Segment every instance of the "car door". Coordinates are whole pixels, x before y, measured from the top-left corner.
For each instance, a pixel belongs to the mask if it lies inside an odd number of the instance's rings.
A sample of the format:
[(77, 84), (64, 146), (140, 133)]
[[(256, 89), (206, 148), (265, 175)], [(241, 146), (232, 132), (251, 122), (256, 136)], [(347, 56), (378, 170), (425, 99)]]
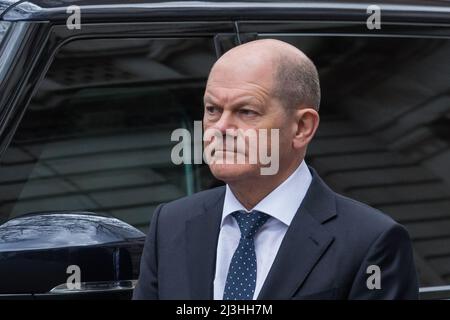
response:
[[(207, 75), (218, 54), (227, 44), (232, 23), (179, 23), (175, 25), (152, 23), (130, 25), (104, 24), (86, 25), (78, 32), (56, 25), (42, 27), (20, 22), (12, 25), (16, 38), (34, 35), (32, 40), (43, 39), (36, 48), (5, 42), (16, 49), (14, 57), (8, 51), (10, 66), (1, 84), (7, 92), (3, 97), (2, 155), (0, 165), (0, 298), (31, 298), (36, 299), (75, 298), (130, 298), (139, 273), (140, 256), (151, 216), (157, 205), (217, 184), (204, 165), (189, 164), (175, 165), (171, 158), (171, 150), (177, 142), (172, 137), (172, 131), (182, 128), (192, 131), (195, 120), (201, 120), (203, 110), (202, 97)], [(18, 63), (27, 59), (34, 62), (19, 75)], [(120, 37), (114, 33), (121, 30)]]
[(348, 22), (336, 21), (239, 21), (240, 32), (257, 34), (257, 39), (273, 38), (288, 42), (305, 52), (317, 64), (322, 86), (321, 122), (317, 135), (309, 148), (306, 161), (315, 168), (324, 179), (335, 191), (368, 204), (385, 212), (408, 229), (415, 249), (415, 258), (421, 285), (420, 294), (422, 299), (449, 299), (450, 277), (450, 174), (448, 165), (450, 161), (450, 108), (448, 90), (449, 77), (450, 30), (448, 26), (439, 24), (417, 25), (391, 16), (389, 22), (381, 23), (381, 29), (369, 29), (363, 16), (357, 21)]
[[(124, 239), (123, 233), (138, 243), (146, 231), (149, 215), (157, 203), (217, 185), (204, 165), (172, 166), (166, 161), (173, 141), (166, 139), (173, 128), (189, 128), (193, 119), (200, 119), (198, 112), (207, 63), (230, 46), (228, 39), (237, 31), (237, 43), (260, 38), (275, 38), (287, 41), (305, 51), (317, 63), (322, 83), (321, 126), (307, 160), (335, 190), (379, 208), (407, 227), (414, 244), (416, 261), (419, 271), (422, 298), (448, 298), (449, 264), (448, 126), (447, 73), (448, 14), (445, 8), (392, 5), (383, 6), (381, 29), (367, 27), (367, 5), (356, 4), (343, 7), (338, 4), (307, 5), (293, 2), (280, 5), (247, 3), (238, 8), (212, 3), (210, 7), (215, 22), (166, 22), (140, 23), (94, 23), (85, 25), (79, 30), (69, 30), (61, 19), (61, 8), (31, 14), (38, 22), (20, 21), (9, 23), (3, 40), (0, 58), (0, 149), (2, 153), (0, 175), (4, 192), (0, 215), (4, 222), (26, 225), (28, 218), (43, 216), (68, 221), (65, 214), (98, 217), (101, 221), (85, 219), (92, 230), (108, 230), (116, 221), (106, 222), (103, 218), (124, 220), (135, 227), (131, 235), (121, 230), (115, 239)], [(81, 280), (89, 280), (78, 293), (91, 287), (90, 293), (101, 287), (129, 293), (135, 276), (117, 277), (118, 262), (110, 266), (113, 279), (83, 278), (85, 267), (81, 268)], [(77, 292), (68, 288), (76, 273), (67, 269), (76, 263), (67, 260), (59, 270), (60, 279), (44, 290), (30, 290), (32, 297), (56, 297), (55, 292)], [(117, 247), (112, 247), (104, 260), (117, 259)], [(154, 50), (142, 51), (142, 41), (154, 42)], [(45, 21), (50, 12), (58, 12), (58, 22)], [(137, 8), (129, 8), (121, 13), (122, 22)], [(194, 52), (189, 40), (196, 42), (204, 53)], [(10, 258), (20, 250), (2, 252), (3, 259)], [(187, 9), (193, 17), (197, 9), (193, 6)], [(232, 22), (225, 21), (233, 15), (239, 18)], [(1, 273), (6, 278), (12, 267)]]

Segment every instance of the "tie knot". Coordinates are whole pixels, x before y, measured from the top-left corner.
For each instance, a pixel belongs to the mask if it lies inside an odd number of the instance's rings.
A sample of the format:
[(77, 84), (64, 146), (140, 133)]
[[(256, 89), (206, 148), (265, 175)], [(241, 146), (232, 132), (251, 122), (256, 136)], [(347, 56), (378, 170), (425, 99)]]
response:
[(239, 226), (241, 233), (241, 237), (244, 238), (249, 239), (253, 238), (256, 233), (263, 224), (267, 221), (270, 216), (262, 212), (254, 210), (249, 213), (242, 211), (237, 211), (232, 213), (232, 215), (236, 220)]

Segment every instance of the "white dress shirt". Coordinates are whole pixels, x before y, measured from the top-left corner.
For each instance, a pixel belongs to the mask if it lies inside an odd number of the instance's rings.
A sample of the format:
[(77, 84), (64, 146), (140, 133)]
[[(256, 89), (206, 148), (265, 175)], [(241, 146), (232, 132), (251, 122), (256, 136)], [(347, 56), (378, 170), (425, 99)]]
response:
[[(254, 238), (257, 264), (257, 274), (256, 285), (253, 300), (257, 298), (265, 280), (273, 263), (282, 241), (311, 183), (312, 177), (305, 162), (303, 160), (299, 167), (281, 184), (264, 198), (253, 208), (249, 211), (256, 210), (267, 214), (271, 216), (256, 234)], [(218, 240), (214, 286), (214, 300), (222, 300), (229, 266), (235, 251), (238, 246), (240, 239), (240, 230), (236, 221), (230, 214), (241, 209), (249, 213), (234, 195), (227, 184), (223, 209), (221, 227)]]

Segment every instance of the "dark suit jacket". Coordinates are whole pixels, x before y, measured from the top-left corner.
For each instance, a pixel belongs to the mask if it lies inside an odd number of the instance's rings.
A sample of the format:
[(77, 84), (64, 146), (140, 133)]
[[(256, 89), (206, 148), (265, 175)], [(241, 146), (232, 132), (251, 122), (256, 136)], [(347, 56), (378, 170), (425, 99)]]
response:
[[(373, 208), (335, 193), (325, 184), (314, 170), (310, 168), (313, 177), (310, 187), (285, 236), (257, 299), (418, 299), (418, 283), (411, 244), (407, 231), (385, 214)], [(141, 262), (140, 276), (133, 295), (133, 299), (213, 299), (213, 282), (215, 274), (216, 252), (225, 192), (225, 187), (218, 187), (159, 206), (154, 213)], [(368, 289), (367, 282), (372, 273), (366, 273), (369, 265), (377, 265), (381, 270), (380, 289)]]

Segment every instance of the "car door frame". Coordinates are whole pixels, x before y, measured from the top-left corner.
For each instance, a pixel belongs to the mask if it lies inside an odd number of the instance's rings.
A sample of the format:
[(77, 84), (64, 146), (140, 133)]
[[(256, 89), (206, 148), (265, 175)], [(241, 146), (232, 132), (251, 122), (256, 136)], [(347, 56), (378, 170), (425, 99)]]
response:
[[(442, 23), (440, 21), (424, 23), (392, 21), (383, 24), (381, 29), (369, 30), (363, 21), (357, 22), (325, 21), (318, 23), (315, 21), (301, 21), (297, 22), (276, 20), (268, 21), (241, 20), (236, 22), (241, 33), (248, 34), (255, 34), (259, 37), (294, 36), (303, 37), (331, 36), (346, 37), (391, 37), (414, 38), (431, 38), (450, 39), (450, 24)], [(422, 287), (419, 290), (420, 299), (450, 299), (450, 286), (444, 286)], [(425, 262), (419, 257), (417, 263), (425, 267)]]
[[(0, 55), (0, 90), (0, 156), (4, 153), (12, 138), (30, 101), (52, 62), (55, 55), (59, 48), (70, 41), (85, 39), (110, 38), (154, 38), (213, 37), (219, 34), (232, 34), (236, 32), (244, 38), (246, 34), (270, 35), (291, 34), (296, 30), (308, 30), (301, 32), (296, 32), (296, 35), (331, 35), (346, 36), (364, 33), (375, 36), (450, 37), (450, 25), (439, 14), (434, 23), (431, 17), (427, 23), (397, 22), (394, 15), (389, 17), (389, 22), (383, 24), (382, 29), (369, 32), (363, 20), (334, 21), (328, 20), (294, 21), (278, 20), (274, 14), (271, 20), (245, 19), (214, 21), (157, 22), (115, 23), (108, 22), (83, 24), (82, 28), (69, 30), (64, 24), (55, 24), (49, 21), (19, 21), (13, 22), (3, 43), (4, 54)], [(449, 287), (444, 287), (421, 288), (421, 297), (437, 299), (450, 298)]]
[(49, 22), (37, 22), (21, 21), (12, 23), (6, 39), (4, 39), (4, 54), (0, 58), (0, 75), (3, 79), (0, 83), (0, 128), (0, 156), (3, 155), (11, 140), (30, 101), (48, 70), (56, 54), (61, 47), (72, 41), (87, 39), (115, 39), (148, 38), (154, 39), (161, 38), (209, 38), (217, 43), (216, 35), (225, 34), (232, 34), (234, 29), (233, 23), (228, 21), (220, 21), (214, 22), (204, 21), (168, 22), (126, 23), (92, 23), (83, 25), (81, 29), (68, 29), (66, 25), (56, 25)]

